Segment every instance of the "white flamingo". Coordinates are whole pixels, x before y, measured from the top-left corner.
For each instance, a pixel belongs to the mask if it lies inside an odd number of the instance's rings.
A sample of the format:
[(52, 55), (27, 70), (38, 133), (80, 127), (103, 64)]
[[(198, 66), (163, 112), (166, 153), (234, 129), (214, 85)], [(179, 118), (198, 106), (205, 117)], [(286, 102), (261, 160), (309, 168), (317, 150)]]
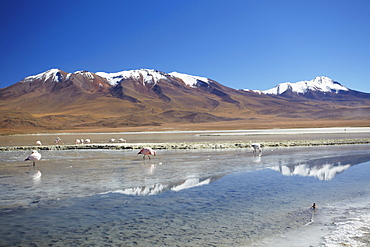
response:
[(37, 140), (39, 141), (36, 141), (36, 145), (42, 146), (40, 145), (42, 145), (41, 141)]
[(91, 142), (91, 140), (89, 139), (85, 139), (85, 143), (88, 144), (92, 143)]
[(121, 142), (125, 142), (126, 144), (126, 140), (122, 138), (121, 138), (117, 141)]
[(137, 155), (141, 154), (145, 155), (143, 157), (144, 160), (147, 155), (149, 159), (151, 159), (149, 155), (154, 155), (155, 157), (156, 153), (157, 152), (152, 149), (153, 148), (148, 147), (144, 147), (146, 148), (141, 149), (138, 153)]
[(253, 153), (257, 153), (257, 149), (258, 150), (260, 155), (262, 154), (261, 144), (259, 143), (252, 143), (251, 146), (254, 150), (253, 149)]
[(112, 140), (111, 138), (109, 142), (115, 142), (115, 139), (113, 137)]
[(41, 155), (40, 152), (39, 154), (37, 150), (33, 150), (31, 154), (24, 160), (27, 161), (29, 160), (33, 162), (33, 166), (35, 166), (36, 162), (40, 160), (41, 159)]
[(81, 144), (81, 140), (80, 139), (76, 139), (76, 143), (75, 141), (76, 144)]

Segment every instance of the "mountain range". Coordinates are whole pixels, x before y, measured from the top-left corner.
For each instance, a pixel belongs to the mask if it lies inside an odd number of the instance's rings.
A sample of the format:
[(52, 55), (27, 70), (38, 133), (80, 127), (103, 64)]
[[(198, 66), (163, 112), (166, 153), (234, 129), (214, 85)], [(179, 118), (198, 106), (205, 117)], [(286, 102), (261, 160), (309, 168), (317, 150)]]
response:
[(129, 127), (160, 128), (178, 128), (182, 126), (208, 129), (294, 127), (352, 125), (365, 126), (370, 121), (370, 94), (352, 90), (326, 77), (317, 77), (311, 81), (305, 81), (294, 83), (283, 83), (267, 91), (234, 89), (208, 78), (174, 72), (166, 73), (152, 69), (129, 70), (113, 73), (81, 71), (70, 73), (57, 69), (52, 69), (43, 73), (27, 77), (15, 84), (0, 90), (0, 128), (3, 133), (14, 133), (28, 131), (86, 129), (113, 129)]

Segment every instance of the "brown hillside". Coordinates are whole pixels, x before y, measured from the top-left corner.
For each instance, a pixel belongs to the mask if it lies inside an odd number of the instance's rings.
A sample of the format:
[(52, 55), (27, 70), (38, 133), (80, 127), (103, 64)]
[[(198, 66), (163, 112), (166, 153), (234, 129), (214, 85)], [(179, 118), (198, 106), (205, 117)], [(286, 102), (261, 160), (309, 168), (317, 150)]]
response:
[(5, 133), (15, 133), (41, 131), (80, 130), (97, 130), (102, 129), (114, 131), (124, 128), (170, 128), (206, 128), (251, 128), (304, 127), (331, 126), (336, 124), (340, 125), (367, 126), (370, 122), (370, 100), (363, 95), (361, 100), (354, 98), (341, 96), (337, 101), (334, 96), (323, 100), (313, 100), (297, 97), (290, 99), (283, 97), (260, 94), (252, 92), (232, 89), (211, 80), (204, 82), (200, 81), (194, 86), (189, 86), (181, 79), (159, 72), (161, 77), (157, 81), (145, 79), (154, 77), (159, 75), (152, 75), (148, 71), (138, 77), (123, 78), (115, 84), (111, 83), (108, 79), (86, 71), (69, 73), (59, 70), (52, 70), (39, 75), (27, 78), (9, 87), (0, 89), (0, 132)]

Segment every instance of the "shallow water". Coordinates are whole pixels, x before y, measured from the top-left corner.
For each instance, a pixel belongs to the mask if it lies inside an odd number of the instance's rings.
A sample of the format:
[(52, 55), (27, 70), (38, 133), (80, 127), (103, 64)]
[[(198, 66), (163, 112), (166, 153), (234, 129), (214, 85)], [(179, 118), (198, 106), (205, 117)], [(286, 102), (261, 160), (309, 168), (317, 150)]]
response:
[(113, 139), (118, 142), (121, 137), (129, 143), (155, 143), (178, 142), (211, 142), (234, 141), (249, 141), (251, 142), (267, 140), (271, 141), (294, 140), (304, 140), (308, 139), (312, 140), (327, 139), (349, 139), (370, 138), (370, 128), (365, 127), (351, 128), (318, 128), (296, 129), (278, 129), (256, 130), (236, 130), (214, 131), (179, 131), (157, 132), (132, 132), (110, 133), (77, 133), (41, 134), (0, 136), (0, 146), (34, 146), (36, 141), (40, 141), (44, 145), (53, 145), (56, 138), (61, 138), (60, 144), (75, 144), (76, 139), (90, 139), (92, 143), (106, 143)]
[[(365, 236), (369, 236), (370, 160), (369, 145), (350, 145), (352, 146), (306, 147), (265, 149), (261, 157), (252, 155), (251, 150), (241, 149), (217, 150), (158, 150), (157, 156), (145, 161), (133, 151), (93, 150), (41, 151), (42, 159), (35, 167), (23, 161), (30, 151), (15, 151), (1, 152), (0, 173), (0, 246), (105, 246), (279, 246), (338, 246), (344, 243), (354, 246), (370, 242)], [(318, 210), (309, 209), (314, 201), (318, 206)]]

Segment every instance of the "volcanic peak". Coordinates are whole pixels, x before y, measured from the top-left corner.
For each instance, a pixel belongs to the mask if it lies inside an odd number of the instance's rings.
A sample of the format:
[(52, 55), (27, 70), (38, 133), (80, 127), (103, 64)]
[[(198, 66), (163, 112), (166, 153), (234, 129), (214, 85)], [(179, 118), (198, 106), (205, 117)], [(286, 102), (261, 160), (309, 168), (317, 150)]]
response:
[(271, 89), (265, 90), (264, 91), (258, 90), (253, 90), (254, 92), (275, 95), (280, 95), (286, 92), (290, 91), (294, 93), (301, 94), (305, 94), (311, 91), (321, 92), (326, 93), (326, 92), (339, 93), (339, 91), (348, 91), (349, 89), (343, 86), (339, 83), (334, 81), (326, 76), (319, 76), (309, 81), (300, 81), (295, 83), (287, 82), (278, 84), (277, 86)]
[(61, 74), (59, 69), (54, 68), (44, 72), (43, 72), (39, 74), (31, 76), (29, 76), (23, 79), (22, 82), (26, 82), (30, 81), (39, 80), (47, 81), (47, 80), (51, 79), (56, 82), (61, 82), (63, 78), (63, 75)]

